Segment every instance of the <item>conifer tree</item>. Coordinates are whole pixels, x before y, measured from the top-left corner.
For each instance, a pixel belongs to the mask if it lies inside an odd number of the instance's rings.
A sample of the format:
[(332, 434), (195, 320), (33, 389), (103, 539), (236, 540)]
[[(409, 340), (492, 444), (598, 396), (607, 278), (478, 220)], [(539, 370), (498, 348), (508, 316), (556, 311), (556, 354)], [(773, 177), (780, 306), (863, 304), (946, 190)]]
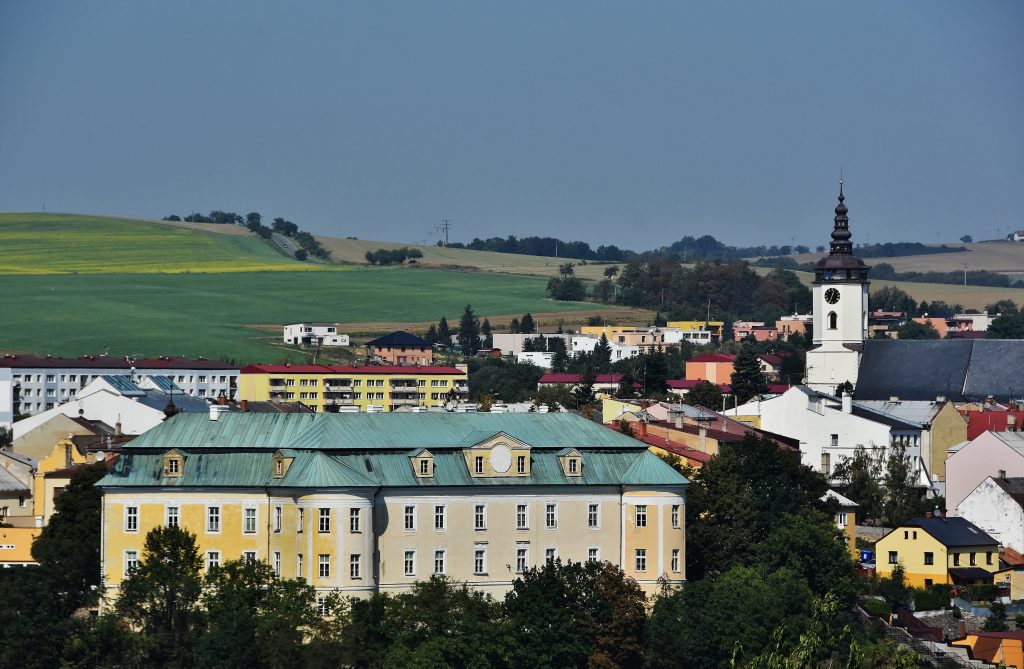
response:
[(767, 385), (760, 367), (760, 363), (754, 345), (748, 342), (743, 342), (734, 362), (734, 369), (731, 379), (732, 392), (736, 397), (739, 403), (745, 403), (756, 395), (762, 394), (767, 391)]
[(464, 312), (460, 320), (458, 338), (459, 346), (465, 356), (473, 356), (481, 348), (480, 331), (480, 325), (479, 321), (475, 316), (470, 304), (466, 304)]

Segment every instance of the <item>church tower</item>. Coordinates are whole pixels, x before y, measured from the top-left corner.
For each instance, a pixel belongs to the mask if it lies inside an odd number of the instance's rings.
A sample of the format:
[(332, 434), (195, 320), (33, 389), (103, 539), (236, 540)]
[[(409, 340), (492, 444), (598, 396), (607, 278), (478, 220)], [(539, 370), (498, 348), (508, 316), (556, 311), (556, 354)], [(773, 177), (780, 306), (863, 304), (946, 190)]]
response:
[(836, 387), (846, 381), (856, 385), (861, 352), (867, 335), (868, 315), (868, 268), (861, 259), (854, 255), (842, 181), (840, 179), (840, 191), (836, 208), (829, 254), (817, 263), (812, 287), (813, 299), (813, 345), (806, 355), (806, 384), (819, 391), (835, 394)]

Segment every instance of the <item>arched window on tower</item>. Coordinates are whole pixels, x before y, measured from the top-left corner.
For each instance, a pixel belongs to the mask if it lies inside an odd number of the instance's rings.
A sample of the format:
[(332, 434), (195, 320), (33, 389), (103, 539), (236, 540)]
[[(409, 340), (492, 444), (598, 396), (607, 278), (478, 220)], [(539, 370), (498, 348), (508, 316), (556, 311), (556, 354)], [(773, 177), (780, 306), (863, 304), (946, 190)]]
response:
[(828, 329), (833, 330), (837, 329), (837, 316), (836, 312), (830, 312), (827, 317), (828, 321)]

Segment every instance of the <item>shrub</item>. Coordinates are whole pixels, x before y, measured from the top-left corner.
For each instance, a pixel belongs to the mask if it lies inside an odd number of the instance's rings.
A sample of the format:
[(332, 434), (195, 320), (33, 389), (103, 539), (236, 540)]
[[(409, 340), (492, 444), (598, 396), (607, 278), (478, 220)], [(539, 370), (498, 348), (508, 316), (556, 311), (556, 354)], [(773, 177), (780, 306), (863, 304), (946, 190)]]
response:
[(862, 601), (862, 608), (870, 615), (881, 618), (887, 618), (892, 612), (892, 608), (887, 601), (876, 599), (867, 599)]

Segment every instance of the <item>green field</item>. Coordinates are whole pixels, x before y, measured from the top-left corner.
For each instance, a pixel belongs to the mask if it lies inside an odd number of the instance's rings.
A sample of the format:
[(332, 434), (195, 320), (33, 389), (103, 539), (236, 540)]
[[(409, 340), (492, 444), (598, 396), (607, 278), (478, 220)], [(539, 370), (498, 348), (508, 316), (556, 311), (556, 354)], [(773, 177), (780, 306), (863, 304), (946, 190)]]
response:
[(206, 356), (243, 362), (297, 360), (302, 357), (279, 347), (281, 324), (308, 320), (347, 323), (395, 323), (435, 321), (444, 315), (455, 325), (467, 301), (479, 316), (548, 312), (593, 312), (605, 309), (601, 305), (555, 302), (544, 298), (546, 281), (542, 278), (410, 268), (364, 269), (341, 272), (270, 272), (210, 274), (112, 274), (31, 276), (0, 276), (1, 349), (64, 356), (103, 353), (117, 354)]
[(0, 275), (35, 274), (151, 273), (285, 271), (323, 270), (322, 266), (299, 262), (282, 255), (261, 239), (234, 226), (221, 226), (236, 234), (220, 234), (152, 222), (108, 217), (61, 214), (21, 213), (0, 213)]

